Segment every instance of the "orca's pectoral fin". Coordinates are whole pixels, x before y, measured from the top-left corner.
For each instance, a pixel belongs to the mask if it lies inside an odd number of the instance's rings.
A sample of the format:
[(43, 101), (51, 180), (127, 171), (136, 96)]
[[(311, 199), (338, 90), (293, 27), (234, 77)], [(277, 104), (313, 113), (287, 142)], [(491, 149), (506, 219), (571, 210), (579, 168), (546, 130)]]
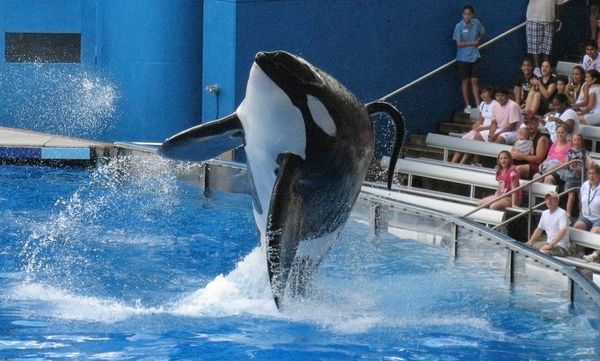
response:
[(237, 114), (233, 113), (227, 117), (193, 127), (183, 131), (165, 140), (158, 150), (158, 154), (171, 159), (190, 161), (204, 161), (215, 157), (225, 152), (236, 148), (244, 144), (244, 134), (242, 126)]
[(278, 308), (285, 292), (289, 275), (296, 253), (300, 239), (302, 227), (302, 216), (303, 200), (297, 190), (298, 168), (304, 162), (299, 156), (287, 153), (279, 156), (278, 160), (279, 168), (271, 199), (267, 221), (266, 234), (267, 243), (266, 247), (267, 255), (267, 266), (274, 300)]
[(366, 104), (366, 109), (371, 116), (377, 113), (387, 113), (393, 121), (395, 126), (395, 140), (391, 156), (388, 170), (387, 185), (388, 189), (391, 189), (391, 185), (392, 183), (394, 170), (401, 150), (405, 135), (405, 119), (401, 112), (396, 107), (389, 103), (381, 101), (376, 101)]

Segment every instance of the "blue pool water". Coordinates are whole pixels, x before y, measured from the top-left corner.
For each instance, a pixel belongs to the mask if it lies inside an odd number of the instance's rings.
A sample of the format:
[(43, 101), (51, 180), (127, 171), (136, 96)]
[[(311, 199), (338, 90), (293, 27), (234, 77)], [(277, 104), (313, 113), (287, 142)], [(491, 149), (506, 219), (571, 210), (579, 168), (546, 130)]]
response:
[(195, 186), (177, 180), (170, 165), (153, 162), (142, 166), (147, 171), (133, 174), (114, 163), (89, 170), (0, 165), (0, 359), (183, 360), (211, 359), (370, 360), (505, 360), (600, 359), (600, 338), (597, 331), (561, 298), (538, 299), (533, 295), (514, 294), (501, 278), (464, 264), (450, 262), (446, 250), (391, 236), (369, 241), (367, 226), (351, 219), (341, 239), (319, 269), (308, 297), (289, 301), (282, 312), (277, 311), (270, 296), (264, 260), (257, 246), (249, 196), (218, 193), (207, 199)]

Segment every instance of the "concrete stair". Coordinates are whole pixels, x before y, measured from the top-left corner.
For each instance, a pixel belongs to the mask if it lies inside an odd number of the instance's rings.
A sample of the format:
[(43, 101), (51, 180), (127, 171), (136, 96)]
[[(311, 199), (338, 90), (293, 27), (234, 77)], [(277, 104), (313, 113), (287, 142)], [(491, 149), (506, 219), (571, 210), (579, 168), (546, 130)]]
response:
[(442, 134), (457, 133), (461, 133), (468, 132), (471, 128), (473, 123), (470, 119), (469, 115), (461, 111), (456, 111), (453, 115), (451, 121), (447, 122), (442, 122), (438, 124), (438, 132)]

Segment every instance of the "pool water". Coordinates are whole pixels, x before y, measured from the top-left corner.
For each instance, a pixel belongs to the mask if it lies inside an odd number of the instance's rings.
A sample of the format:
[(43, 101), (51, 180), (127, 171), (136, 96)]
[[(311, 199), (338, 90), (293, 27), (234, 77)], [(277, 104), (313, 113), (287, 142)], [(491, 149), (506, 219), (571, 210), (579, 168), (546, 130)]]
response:
[(451, 262), (445, 250), (389, 235), (376, 240), (369, 238), (367, 225), (351, 219), (341, 237), (317, 272), (308, 295), (303, 298), (285, 301), (285, 308), (279, 313), (271, 299), (263, 254), (257, 245), (250, 196), (214, 192), (208, 199), (196, 186), (177, 180), (172, 168), (186, 166), (154, 161), (144, 164), (145, 172), (128, 173), (127, 162), (145, 162), (138, 158), (114, 162), (89, 170), (0, 165), (0, 359), (183, 360), (212, 359), (240, 359), (341, 360), (368, 359), (393, 360), (503, 360), (600, 359), (600, 335), (585, 318), (570, 308), (562, 297), (541, 299), (533, 295), (514, 294), (501, 278), (469, 265)]

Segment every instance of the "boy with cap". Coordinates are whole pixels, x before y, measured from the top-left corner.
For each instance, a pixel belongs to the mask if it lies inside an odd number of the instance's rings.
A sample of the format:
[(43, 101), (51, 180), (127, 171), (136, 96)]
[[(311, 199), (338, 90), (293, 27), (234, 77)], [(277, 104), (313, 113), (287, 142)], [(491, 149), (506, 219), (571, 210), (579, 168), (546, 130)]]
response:
[[(569, 233), (569, 216), (566, 211), (562, 209), (558, 206), (559, 200), (559, 195), (554, 191), (550, 191), (545, 196), (545, 202), (548, 209), (543, 212), (538, 225), (526, 245), (536, 248), (541, 252), (549, 255), (563, 257), (568, 256), (570, 244)], [(537, 241), (544, 230), (547, 236), (547, 241)]]

